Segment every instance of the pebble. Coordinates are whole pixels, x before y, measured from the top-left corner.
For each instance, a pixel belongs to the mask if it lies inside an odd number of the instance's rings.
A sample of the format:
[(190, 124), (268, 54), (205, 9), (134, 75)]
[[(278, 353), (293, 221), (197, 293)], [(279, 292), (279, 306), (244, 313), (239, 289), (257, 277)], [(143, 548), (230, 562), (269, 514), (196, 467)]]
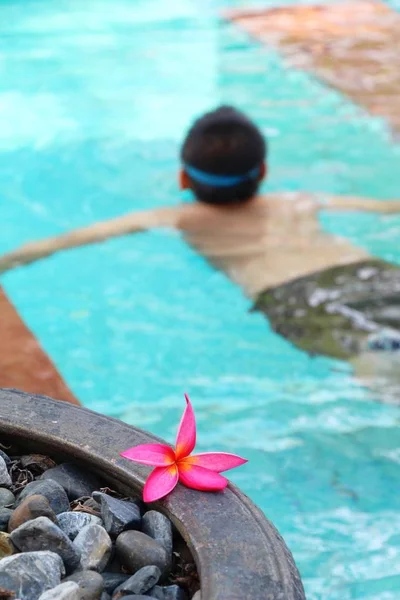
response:
[(73, 543), (81, 554), (81, 568), (100, 572), (104, 570), (110, 558), (112, 547), (111, 539), (103, 527), (99, 525), (86, 525), (80, 532), (75, 539)]
[(63, 463), (53, 468), (46, 470), (40, 478), (42, 480), (50, 480), (55, 481), (63, 487), (71, 501), (85, 496), (91, 496), (92, 492), (100, 487), (100, 481), (96, 476), (81, 469), (76, 465), (68, 463)]
[(12, 481), (10, 476), (8, 472), (7, 464), (2, 456), (0, 456), (0, 486), (9, 487), (12, 485)]
[(43, 592), (54, 588), (60, 583), (61, 577), (65, 572), (63, 563), (61, 559), (57, 554), (47, 551), (41, 552), (30, 552), (14, 555), (0, 560), (0, 587), (9, 590), (14, 591), (19, 600), (37, 600)]
[(80, 589), (77, 583), (71, 581), (62, 583), (51, 590), (45, 592), (40, 596), (38, 600), (81, 600)]
[(155, 586), (151, 592), (151, 596), (159, 600), (188, 600), (188, 597), (184, 589), (176, 585), (164, 586), (166, 587)]
[(141, 516), (139, 507), (134, 502), (120, 500), (104, 493), (98, 492), (94, 492), (93, 495), (94, 500), (100, 503), (101, 511), (101, 515), (104, 522), (105, 528), (108, 533), (113, 536), (117, 536), (126, 529), (139, 529), (141, 525)]
[(192, 599), (193, 600), (201, 600), (201, 592), (199, 589), (194, 595)]
[(110, 594), (113, 594), (114, 590), (130, 578), (131, 576), (120, 573), (103, 572), (102, 575), (104, 582), (105, 591)]
[(41, 516), (49, 518), (52, 522), (57, 523), (57, 517), (52, 509), (48, 500), (45, 496), (39, 495), (33, 495), (25, 498), (19, 506), (14, 511), (8, 523), (8, 532), (10, 533), (26, 522)]
[(73, 512), (71, 511), (62, 513), (57, 516), (59, 526), (70, 539), (74, 540), (80, 531), (86, 526), (92, 524), (102, 525), (102, 520), (97, 516), (82, 512)]
[(10, 556), (14, 553), (14, 547), (10, 539), (10, 535), (4, 532), (0, 532), (0, 559)]
[(11, 465), (11, 461), (12, 462), (8, 455), (3, 451), (0, 448), (0, 456), (5, 462), (7, 466)]
[(15, 497), (13, 493), (9, 490), (5, 488), (0, 488), (0, 508), (12, 506), (13, 505), (15, 501)]
[(21, 493), (18, 498), (18, 504), (19, 504), (28, 497), (34, 495), (41, 495), (47, 498), (51, 507), (56, 515), (69, 510), (69, 502), (68, 497), (63, 487), (53, 480), (36, 480), (28, 484)]
[(145, 513), (142, 520), (142, 531), (163, 545), (172, 558), (173, 541), (172, 524), (166, 516), (157, 511), (152, 510)]
[(8, 527), (8, 524), (10, 519), (13, 514), (13, 510), (6, 508), (1, 508), (0, 511), (0, 531), (7, 531)]
[(127, 531), (120, 534), (116, 541), (116, 548), (117, 554), (123, 564), (129, 572), (134, 573), (143, 567), (154, 565), (158, 567), (163, 575), (170, 564), (168, 553), (163, 546), (144, 533), (137, 531)]
[(36, 519), (26, 522), (11, 533), (11, 540), (16, 547), (22, 552), (48, 550), (59, 555), (63, 561), (66, 568), (67, 572), (71, 572), (79, 566), (80, 562), (80, 553), (78, 549), (71, 541), (61, 529), (46, 517), (38, 517)]
[(161, 576), (161, 571), (155, 566), (148, 566), (140, 569), (131, 577), (114, 590), (113, 600), (117, 600), (130, 593), (138, 595), (143, 594), (143, 595), (157, 584)]
[(100, 598), (100, 600), (111, 600), (111, 596), (106, 592), (103, 592), (103, 593)]
[(64, 582), (74, 582), (78, 584), (80, 591), (79, 600), (98, 600), (101, 596), (104, 589), (104, 582), (102, 577), (100, 574), (93, 571), (84, 570), (77, 572), (70, 576), (64, 579)]

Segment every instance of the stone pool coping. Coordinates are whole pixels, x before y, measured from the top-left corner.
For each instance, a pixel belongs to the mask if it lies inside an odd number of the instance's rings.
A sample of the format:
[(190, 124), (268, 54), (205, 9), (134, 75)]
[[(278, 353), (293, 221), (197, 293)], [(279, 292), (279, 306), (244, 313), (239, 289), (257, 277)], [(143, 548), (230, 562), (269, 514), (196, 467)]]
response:
[(0, 287), (0, 387), (11, 388), (17, 388), (32, 393), (38, 393), (79, 405), (80, 403), (66, 384), (55, 366), (43, 349), (34, 335), (28, 328), (3, 290)]
[(400, 15), (387, 5), (375, 0), (355, 0), (337, 4), (288, 6), (253, 11), (236, 9), (225, 11), (223, 16), (257, 40), (277, 50), (286, 60), (289, 66), (312, 73), (324, 83), (338, 90), (374, 116), (384, 118), (395, 134), (400, 134)]
[[(153, 505), (169, 517), (188, 544), (197, 565), (201, 581), (202, 597), (206, 600), (253, 600), (267, 597), (271, 600), (305, 600), (303, 586), (292, 556), (278, 532), (257, 507), (237, 488), (230, 484), (223, 493), (202, 493), (179, 485), (169, 497)], [(140, 494), (150, 469), (119, 457), (119, 452), (133, 445), (163, 441), (141, 430), (109, 417), (66, 403), (14, 390), (0, 390), (0, 438), (3, 444), (9, 441), (22, 444), (29, 450), (45, 452), (62, 460), (71, 458), (88, 466), (123, 492)]]

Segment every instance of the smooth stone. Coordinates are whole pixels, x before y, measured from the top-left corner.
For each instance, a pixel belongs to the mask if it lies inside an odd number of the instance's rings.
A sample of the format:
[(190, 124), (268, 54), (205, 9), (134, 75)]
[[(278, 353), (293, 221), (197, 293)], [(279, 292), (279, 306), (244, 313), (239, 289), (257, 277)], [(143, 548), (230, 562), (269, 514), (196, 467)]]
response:
[(48, 550), (59, 555), (63, 561), (66, 568), (67, 572), (71, 572), (79, 566), (80, 562), (80, 553), (78, 549), (71, 541), (65, 533), (47, 517), (38, 517), (36, 519), (26, 522), (11, 533), (11, 539), (13, 543), (20, 551), (24, 552)]
[(188, 597), (184, 589), (176, 585), (171, 585), (163, 587), (159, 586), (155, 586), (150, 592), (150, 596), (159, 600), (188, 600)]
[(120, 573), (103, 572), (102, 575), (104, 582), (105, 591), (112, 595), (116, 588), (122, 584), (130, 578), (131, 576)]
[(108, 534), (102, 526), (98, 525), (86, 525), (80, 532), (75, 539), (73, 543), (81, 554), (81, 568), (84, 570), (92, 570), (100, 572), (104, 570), (110, 558), (112, 549), (112, 543)]
[(12, 462), (10, 458), (5, 452), (0, 449), (0, 456), (5, 462), (7, 466), (11, 465), (11, 461)]
[(194, 595), (192, 599), (193, 600), (201, 600), (201, 590), (198, 590)]
[(117, 588), (115, 590), (113, 596), (113, 600), (117, 600), (130, 593), (138, 595), (142, 594), (143, 595), (157, 584), (161, 576), (161, 572), (159, 568), (155, 566), (147, 566), (140, 569), (131, 577)]
[(21, 493), (18, 498), (18, 506), (26, 498), (33, 495), (41, 495), (47, 498), (52, 509), (56, 515), (69, 510), (69, 501), (66, 493), (62, 486), (55, 481), (51, 480), (37, 480), (28, 484)]
[(91, 496), (92, 492), (100, 487), (100, 480), (94, 475), (84, 470), (73, 464), (68, 463), (64, 463), (44, 472), (40, 479), (43, 480), (50, 480), (55, 481), (61, 485), (66, 492), (70, 500), (74, 500), (86, 496)]
[(155, 565), (159, 568), (163, 575), (170, 565), (168, 553), (162, 545), (144, 533), (137, 531), (127, 531), (120, 534), (116, 541), (116, 548), (117, 554), (120, 559), (122, 564), (126, 567), (129, 572), (134, 573), (143, 567)]
[(93, 571), (83, 570), (85, 571), (79, 571), (64, 579), (63, 582), (74, 582), (78, 584), (80, 591), (79, 600), (98, 600), (100, 599), (104, 589), (104, 582), (102, 577), (100, 574)]
[(57, 554), (47, 551), (42, 552), (30, 552), (19, 554), (0, 560), (0, 587), (15, 592), (16, 596), (19, 600), (37, 600), (42, 593), (59, 585), (61, 578), (65, 573), (64, 565), (61, 559)]
[(98, 492), (94, 492), (93, 495), (94, 500), (100, 503), (101, 509), (101, 515), (104, 522), (105, 528), (108, 533), (113, 536), (117, 536), (126, 529), (140, 529), (141, 523), (141, 516), (139, 507), (135, 503), (118, 499), (104, 493)]
[(15, 501), (15, 497), (13, 493), (9, 490), (5, 488), (0, 488), (0, 508), (7, 507), (9, 507), (13, 505)]
[(10, 556), (15, 553), (14, 552), (14, 547), (11, 541), (10, 536), (10, 535), (4, 532), (0, 532), (0, 559)]
[(100, 598), (100, 600), (111, 600), (111, 596), (106, 592), (103, 592), (103, 593)]
[(14, 511), (8, 523), (8, 532), (10, 533), (28, 521), (35, 519), (42, 516), (46, 517), (56, 524), (57, 522), (57, 517), (52, 509), (48, 500), (45, 496), (39, 495), (33, 495), (25, 498), (19, 506)]
[(40, 596), (38, 600), (81, 600), (80, 589), (77, 583), (70, 581), (72, 582), (64, 582), (60, 584), (51, 590), (45, 592)]
[(87, 513), (81, 512), (76, 511), (76, 512), (69, 511), (69, 512), (62, 513), (57, 516), (59, 526), (70, 539), (74, 540), (78, 534), (84, 527), (88, 525), (93, 524), (101, 525), (103, 521), (99, 517)]
[(13, 484), (12, 483), (11, 477), (8, 472), (8, 468), (6, 463), (3, 457), (0, 456), (0, 486), (9, 487)]
[(169, 554), (172, 556), (173, 544), (173, 540), (172, 525), (169, 519), (161, 513), (157, 511), (152, 510), (145, 513), (142, 520), (142, 531), (163, 545)]
[(0, 531), (7, 531), (9, 521), (14, 511), (10, 509), (6, 508), (1, 508), (0, 511)]

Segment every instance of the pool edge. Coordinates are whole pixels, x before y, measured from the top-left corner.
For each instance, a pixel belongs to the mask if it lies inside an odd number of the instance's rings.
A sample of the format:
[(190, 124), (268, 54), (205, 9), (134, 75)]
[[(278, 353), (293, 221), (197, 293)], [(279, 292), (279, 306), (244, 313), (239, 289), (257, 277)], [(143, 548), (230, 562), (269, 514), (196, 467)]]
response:
[(17, 388), (29, 393), (46, 395), (76, 405), (81, 404), (69, 388), (49, 356), (45, 352), (32, 332), (23, 321), (17, 310), (0, 286), (0, 387), (7, 388)]

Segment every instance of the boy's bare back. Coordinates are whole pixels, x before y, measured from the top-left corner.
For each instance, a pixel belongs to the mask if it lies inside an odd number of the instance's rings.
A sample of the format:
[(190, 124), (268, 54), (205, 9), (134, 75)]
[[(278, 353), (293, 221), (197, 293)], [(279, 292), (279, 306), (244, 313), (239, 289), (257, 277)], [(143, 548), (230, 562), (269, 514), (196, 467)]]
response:
[[(321, 230), (318, 220), (319, 205), (311, 195), (299, 194), (277, 194), (257, 197), (247, 203), (228, 208), (214, 207), (199, 203), (184, 208), (180, 213), (179, 226), (187, 242), (208, 260), (212, 265), (226, 273), (230, 279), (239, 285), (249, 297), (255, 297), (263, 290), (335, 265), (353, 263), (368, 256), (367, 252), (350, 244), (347, 240), (325, 233)], [(372, 208), (377, 203), (365, 201), (366, 206)], [(326, 206), (334, 208), (334, 202)], [(383, 210), (386, 203), (380, 203)]]

